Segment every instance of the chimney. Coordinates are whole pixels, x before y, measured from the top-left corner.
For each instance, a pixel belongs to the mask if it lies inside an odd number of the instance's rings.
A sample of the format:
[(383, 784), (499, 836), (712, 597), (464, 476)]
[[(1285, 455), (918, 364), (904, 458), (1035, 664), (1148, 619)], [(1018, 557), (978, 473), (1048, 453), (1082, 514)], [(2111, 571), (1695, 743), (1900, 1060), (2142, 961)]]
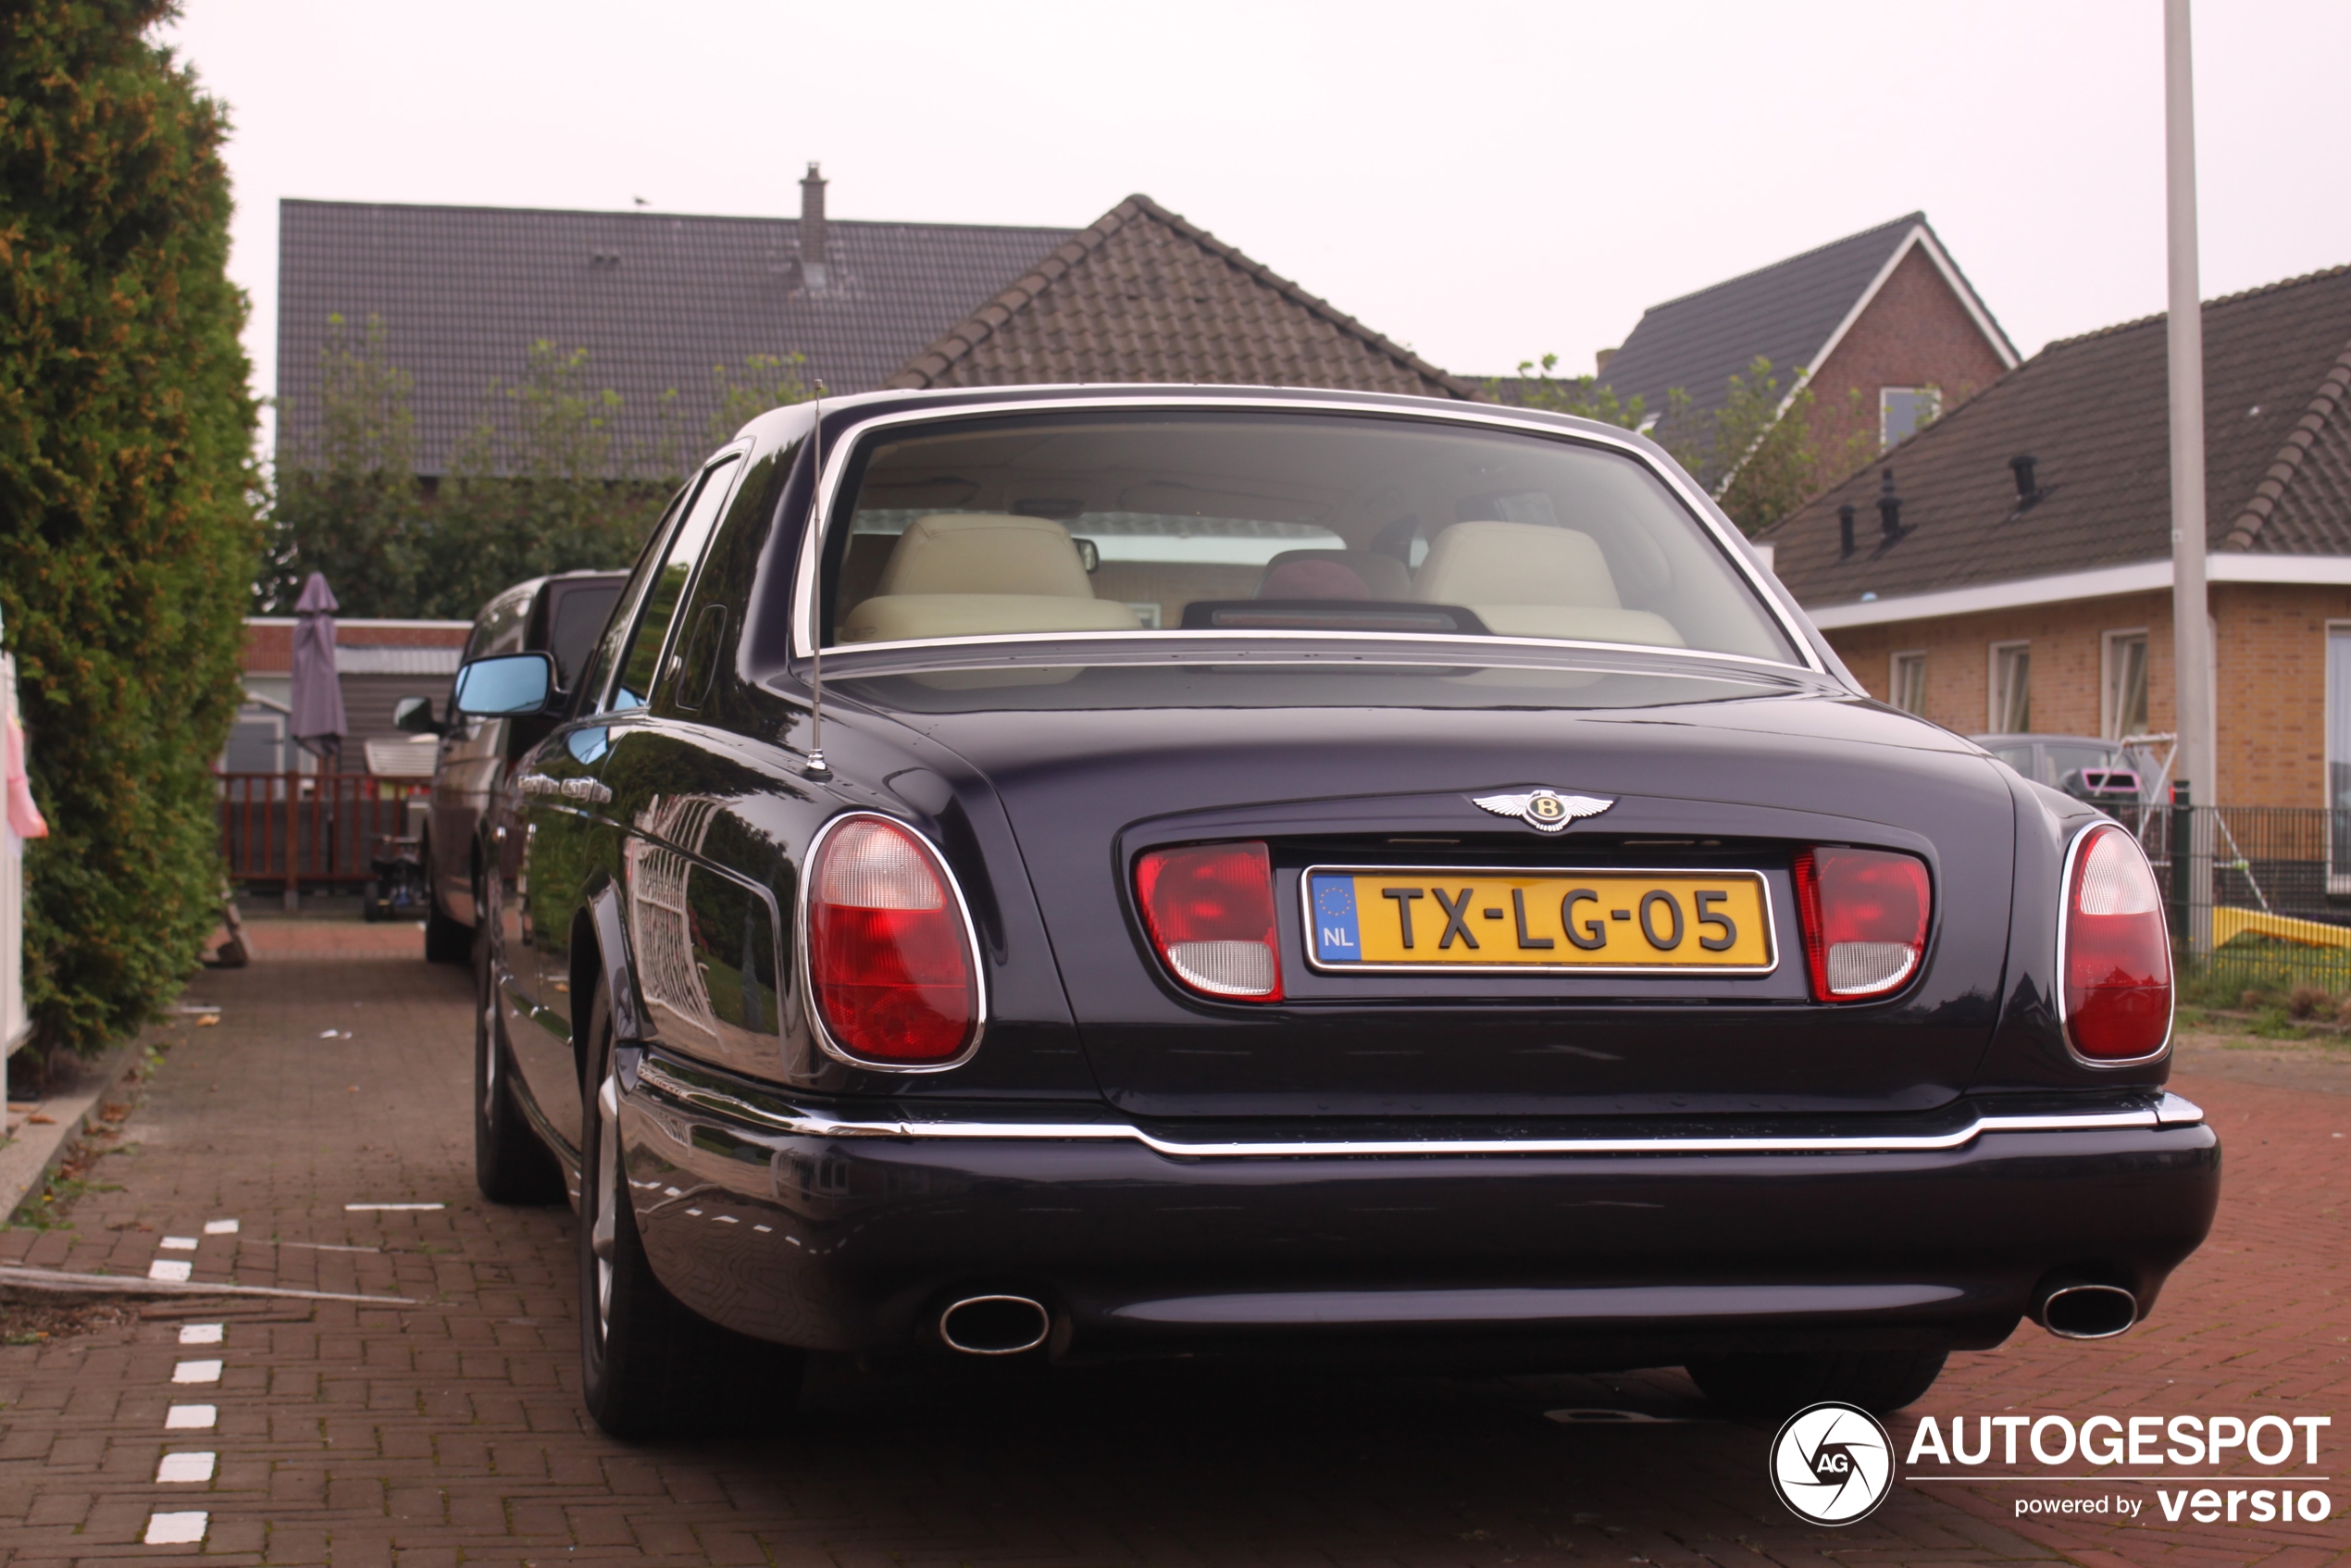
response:
[(1619, 351), (1615, 346), (1598, 350), (1595, 356), (1596, 364), (1596, 375), (1605, 375), (1611, 361)]
[(1893, 468), (1884, 469), (1881, 492), (1877, 501), (1884, 538), (1889, 542), (1898, 538), (1903, 530), (1900, 521), (1901, 498), (1897, 492)]
[(1837, 510), (1839, 527), (1840, 558), (1848, 557), (1856, 551), (1855, 529), (1857, 509), (1850, 502), (1840, 504)]
[(2012, 457), (2009, 464), (2013, 472), (2020, 505), (2037, 500), (2039, 492), (2035, 478), (2036, 457), (2028, 454)]
[(799, 224), (799, 241), (803, 285), (812, 291), (826, 287), (827, 230), (825, 204), (826, 180), (822, 179), (818, 163), (812, 161), (801, 184), (802, 205)]

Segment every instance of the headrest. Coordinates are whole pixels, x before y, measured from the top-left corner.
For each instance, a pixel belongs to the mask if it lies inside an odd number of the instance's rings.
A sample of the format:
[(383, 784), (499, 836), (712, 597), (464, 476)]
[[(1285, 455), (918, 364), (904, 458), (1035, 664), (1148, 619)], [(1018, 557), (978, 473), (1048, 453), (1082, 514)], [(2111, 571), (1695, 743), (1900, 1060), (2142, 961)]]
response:
[[(1278, 553), (1269, 561), (1256, 596), (1262, 598), (1357, 597), (1392, 602), (1411, 598), (1410, 576), (1402, 562), (1392, 556), (1347, 549), (1298, 549)], [(1293, 569), (1311, 564), (1328, 564), (1345, 569), (1362, 587), (1343, 592), (1332, 590), (1297, 591), (1282, 585), (1322, 582), (1344, 587), (1346, 579), (1325, 573), (1298, 573)]]
[(935, 514), (918, 517), (900, 538), (874, 590), (874, 597), (933, 593), (977, 593), (1035, 595), (1093, 599), (1093, 591), (1073, 540), (1062, 524), (1043, 518), (992, 514)]
[(1617, 608), (1622, 604), (1604, 556), (1591, 537), (1582, 531), (1541, 525), (1492, 521), (1457, 522), (1435, 536), (1413, 586), (1413, 597), (1421, 602), (1464, 605), (1536, 605)]

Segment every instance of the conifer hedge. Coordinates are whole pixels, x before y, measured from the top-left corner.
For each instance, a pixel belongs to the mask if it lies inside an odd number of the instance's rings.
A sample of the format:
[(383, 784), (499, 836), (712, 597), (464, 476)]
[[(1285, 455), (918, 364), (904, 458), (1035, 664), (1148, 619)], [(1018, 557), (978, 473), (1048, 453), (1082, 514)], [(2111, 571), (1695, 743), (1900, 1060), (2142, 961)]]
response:
[(210, 771), (238, 703), (241, 620), (259, 559), (251, 442), (255, 412), (238, 337), (247, 305), (225, 275), (231, 194), (220, 155), (225, 112), (148, 32), (173, 9), (166, 0), (0, 0), (0, 614), (19, 670), (33, 788), (53, 835), (27, 847), (27, 995), (43, 1041), (89, 1052), (143, 1022), (191, 971), (217, 916), (220, 865)]

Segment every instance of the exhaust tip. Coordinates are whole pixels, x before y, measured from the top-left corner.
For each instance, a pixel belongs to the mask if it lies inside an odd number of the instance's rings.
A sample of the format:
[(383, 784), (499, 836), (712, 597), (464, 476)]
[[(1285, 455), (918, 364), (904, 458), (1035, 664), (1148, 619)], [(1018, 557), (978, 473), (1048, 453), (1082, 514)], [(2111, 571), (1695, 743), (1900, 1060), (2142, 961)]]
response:
[(2136, 1323), (2139, 1308), (2133, 1292), (2120, 1287), (2103, 1284), (2078, 1284), (2057, 1288), (2044, 1296), (2037, 1317), (2048, 1331), (2059, 1338), (2079, 1340), (2103, 1339), (2122, 1334)]
[(957, 1300), (942, 1310), (938, 1322), (939, 1338), (951, 1349), (965, 1354), (990, 1356), (1016, 1355), (1043, 1345), (1051, 1330), (1051, 1315), (1042, 1303), (1029, 1298), (1012, 1295), (982, 1295)]

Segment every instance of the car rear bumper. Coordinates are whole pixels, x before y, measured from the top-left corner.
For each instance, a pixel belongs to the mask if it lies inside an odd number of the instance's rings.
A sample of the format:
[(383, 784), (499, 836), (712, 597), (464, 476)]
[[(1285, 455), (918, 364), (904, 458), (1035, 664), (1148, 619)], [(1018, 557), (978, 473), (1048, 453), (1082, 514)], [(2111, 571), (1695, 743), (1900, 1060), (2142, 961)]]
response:
[(2207, 1234), (2219, 1193), (2219, 1140), (2187, 1101), (2138, 1089), (2093, 1101), (1969, 1101), (1936, 1121), (1848, 1118), (1809, 1126), (1485, 1129), (1467, 1139), (1412, 1127), (1336, 1140), (1323, 1126), (1288, 1139), (1258, 1128), (1229, 1138), (1095, 1121), (856, 1121), (810, 1110), (775, 1090), (652, 1053), (629, 1052), (623, 1061), (625, 1133), (640, 1226), (659, 1277), (693, 1309), (739, 1331), (814, 1349), (882, 1350), (934, 1344), (936, 1314), (955, 1299), (1001, 1291), (1044, 1301), (1053, 1316), (1052, 1351), (1066, 1358), (1234, 1351), (1428, 1357), (1533, 1366), (1663, 1364), (1725, 1350), (1996, 1344), (2055, 1278), (2121, 1284), (2150, 1306), (2165, 1276)]

